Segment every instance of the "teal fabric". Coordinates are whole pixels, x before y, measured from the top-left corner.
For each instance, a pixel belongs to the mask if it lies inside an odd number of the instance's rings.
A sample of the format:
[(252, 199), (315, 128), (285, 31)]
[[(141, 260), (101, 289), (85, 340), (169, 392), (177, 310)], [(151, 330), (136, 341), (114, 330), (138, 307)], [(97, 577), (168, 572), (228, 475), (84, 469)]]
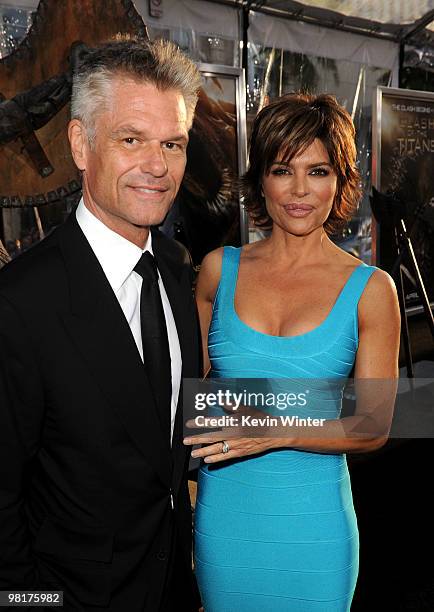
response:
[[(203, 464), (199, 471), (198, 488), (195, 517), (195, 565), (198, 582), (206, 612), (342, 612), (349, 611), (358, 573), (358, 532), (346, 459), (344, 454), (326, 454), (283, 449), (213, 465)], [(233, 308), (241, 248), (224, 247), (221, 277), (215, 300), (209, 334), (209, 351), (213, 378), (250, 378), (272, 379), (271, 388), (288, 379), (309, 379), (309, 384), (323, 379), (346, 380), (353, 366), (358, 344), (357, 304), (368, 280), (376, 268), (363, 264), (354, 269), (326, 320), (312, 331), (298, 336), (280, 337), (260, 333), (241, 321)], [(341, 393), (325, 385), (316, 396), (321, 400), (311, 404), (301, 416), (336, 418), (341, 410)]]

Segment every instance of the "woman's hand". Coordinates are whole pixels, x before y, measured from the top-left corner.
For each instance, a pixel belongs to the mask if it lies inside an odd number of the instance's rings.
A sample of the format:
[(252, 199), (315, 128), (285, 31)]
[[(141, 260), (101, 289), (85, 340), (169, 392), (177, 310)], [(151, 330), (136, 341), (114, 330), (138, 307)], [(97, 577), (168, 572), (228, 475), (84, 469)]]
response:
[[(225, 404), (221, 406), (222, 411), (229, 415), (237, 414), (238, 424), (222, 428), (216, 432), (198, 434), (186, 437), (183, 442), (187, 445), (206, 444), (207, 446), (192, 451), (191, 456), (195, 458), (203, 458), (205, 463), (214, 463), (231, 459), (257, 454), (280, 447), (288, 447), (295, 442), (295, 438), (290, 437), (288, 428), (281, 428), (278, 435), (276, 427), (273, 436), (269, 436), (270, 427), (266, 425), (250, 426), (240, 425), (241, 417), (252, 417), (258, 419), (264, 419), (268, 415), (259, 409), (240, 405), (234, 413), (232, 404)], [(198, 429), (194, 419), (186, 421), (186, 428)], [(223, 454), (223, 441), (229, 446), (229, 451)]]
[[(202, 434), (188, 437), (184, 439), (184, 444), (188, 445), (203, 444), (207, 444), (205, 447), (192, 451), (191, 456), (195, 458), (203, 458), (205, 463), (215, 463), (227, 460), (261, 453), (280, 446), (282, 441), (278, 438), (272, 437), (261, 437), (257, 438), (249, 437), (236, 437), (226, 436), (221, 432), (217, 432), (213, 434)], [(228, 452), (224, 453), (222, 452), (224, 440), (228, 444), (229, 448)], [(287, 443), (289, 446), (289, 438)]]

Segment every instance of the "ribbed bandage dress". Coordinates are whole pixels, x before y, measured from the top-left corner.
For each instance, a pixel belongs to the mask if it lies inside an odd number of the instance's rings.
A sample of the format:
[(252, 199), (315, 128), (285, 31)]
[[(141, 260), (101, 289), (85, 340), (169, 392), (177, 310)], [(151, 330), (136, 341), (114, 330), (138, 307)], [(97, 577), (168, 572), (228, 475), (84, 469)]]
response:
[[(309, 452), (286, 448), (215, 464), (202, 464), (199, 473), (195, 518), (195, 568), (205, 612), (349, 612), (358, 574), (358, 531), (345, 455)], [(301, 417), (333, 419), (340, 416), (342, 393), (336, 393), (336, 385), (327, 386), (327, 380), (346, 380), (353, 366), (358, 345), (358, 302), (369, 278), (376, 268), (362, 264), (355, 268), (323, 323), (308, 333), (289, 337), (272, 336), (258, 332), (240, 320), (233, 306), (241, 248), (225, 247), (220, 282), (215, 299), (209, 334), (209, 353), (212, 367), (211, 376), (217, 378), (266, 379), (287, 389), (289, 378), (299, 385), (306, 378), (305, 392), (317, 387), (317, 399), (294, 411)]]

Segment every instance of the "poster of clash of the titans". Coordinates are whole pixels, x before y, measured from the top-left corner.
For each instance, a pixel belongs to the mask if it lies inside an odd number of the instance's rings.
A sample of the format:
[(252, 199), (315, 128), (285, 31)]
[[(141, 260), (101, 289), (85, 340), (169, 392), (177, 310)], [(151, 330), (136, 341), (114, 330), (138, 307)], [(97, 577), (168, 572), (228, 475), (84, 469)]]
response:
[[(378, 88), (374, 116), (373, 134), (374, 146), (374, 183), (380, 192), (389, 196), (389, 203), (402, 213), (411, 240), (424, 284), (430, 301), (434, 301), (434, 93), (386, 88)], [(392, 216), (392, 210), (389, 219), (384, 219), (380, 222), (379, 241), (376, 264), (390, 271), (396, 257), (393, 227), (390, 223)], [(407, 305), (417, 304), (418, 298), (411, 281), (412, 273), (408, 258), (404, 257), (403, 262), (407, 272), (404, 276), (404, 283)]]

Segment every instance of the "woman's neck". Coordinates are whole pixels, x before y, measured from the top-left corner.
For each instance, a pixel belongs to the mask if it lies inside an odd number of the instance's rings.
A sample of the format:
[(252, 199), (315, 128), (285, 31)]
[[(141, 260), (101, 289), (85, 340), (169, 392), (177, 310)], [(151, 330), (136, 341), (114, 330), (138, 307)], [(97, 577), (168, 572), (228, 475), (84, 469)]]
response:
[(300, 236), (288, 233), (277, 226), (274, 226), (271, 234), (264, 244), (264, 248), (266, 252), (274, 262), (279, 261), (283, 266), (302, 267), (324, 263), (332, 257), (338, 255), (338, 250), (321, 226), (308, 235)]

